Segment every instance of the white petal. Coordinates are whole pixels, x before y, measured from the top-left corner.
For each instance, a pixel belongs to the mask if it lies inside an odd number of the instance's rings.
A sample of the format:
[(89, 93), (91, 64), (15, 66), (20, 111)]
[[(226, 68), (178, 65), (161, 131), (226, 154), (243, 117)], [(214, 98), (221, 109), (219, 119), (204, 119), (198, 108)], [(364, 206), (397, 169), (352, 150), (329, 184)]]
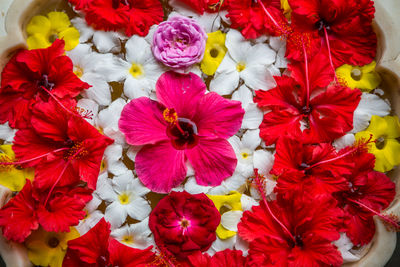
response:
[(195, 172), (193, 167), (190, 162), (191, 161), (186, 161), (186, 163), (185, 163), (187, 168), (186, 177), (193, 176), (195, 176)]
[(259, 109), (255, 103), (251, 103), (246, 107), (244, 118), (243, 116), (242, 127), (244, 129), (258, 129), (263, 119), (263, 112)]
[(107, 32), (103, 31), (95, 31), (94, 35), (93, 36), (93, 42), (99, 52), (104, 53), (108, 53), (110, 52), (115, 53), (120, 52), (121, 48), (121, 42), (117, 33), (110, 31)]
[(77, 104), (77, 107), (79, 107), (82, 114), (82, 115), (87, 114), (87, 116), (85, 116), (86, 121), (88, 121), (91, 125), (95, 125), (95, 123), (98, 112), (99, 107), (97, 103), (91, 99), (83, 98), (79, 100)]
[(269, 39), (269, 44), (273, 50), (278, 51), (281, 47), (286, 45), (286, 41), (280, 37), (272, 37), (272, 35)]
[(274, 64), (275, 67), (278, 68), (287, 68), (289, 62), (287, 58), (285, 57), (286, 53), (286, 45), (282, 47), (278, 50), (276, 57), (276, 62)]
[(13, 129), (9, 127), (8, 122), (4, 123), (6, 124), (1, 124), (0, 127), (0, 139), (4, 140), (8, 143), (11, 143), (13, 141), (15, 134), (17, 130), (18, 129)]
[(135, 158), (137, 154), (140, 150), (143, 147), (141, 146), (130, 146), (127, 152), (127, 154), (128, 158), (134, 162), (135, 162)]
[(373, 94), (363, 93), (360, 101), (354, 113), (353, 121), (354, 127), (352, 131), (354, 133), (365, 130), (368, 126), (372, 115), (376, 115), (382, 117), (388, 115), (390, 111), (390, 105), (378, 96)]
[(74, 66), (78, 66), (77, 65), (82, 67), (83, 59), (86, 56), (92, 52), (91, 46), (87, 44), (78, 44), (75, 48), (69, 51), (66, 51), (67, 56), (72, 60)]
[(115, 56), (111, 54), (106, 54), (101, 57), (101, 60), (99, 60), (97, 68), (96, 67), (96, 72), (103, 77), (106, 81), (110, 82), (114, 81), (116, 82), (120, 82), (126, 79), (126, 78), (129, 74), (129, 69), (131, 68), (131, 64), (130, 64), (122, 59)]
[(266, 66), (271, 64), (275, 62), (276, 55), (275, 51), (270, 48), (267, 44), (256, 44), (246, 51), (247, 53), (246, 62), (245, 60), (246, 66), (250, 66), (261, 65)]
[(275, 87), (276, 83), (270, 70), (270, 69), (263, 65), (248, 65), (241, 73), (240, 71), (240, 76), (244, 81), (247, 86), (255, 90), (268, 90)]
[(148, 35), (145, 37), (144, 37), (146, 41), (150, 44), (154, 43), (153, 42), (153, 38), (154, 34), (158, 27), (158, 25), (154, 25), (150, 27)]
[(131, 182), (129, 186), (130, 191), (136, 196), (141, 196), (141, 197), (145, 195), (151, 191), (151, 190), (144, 186), (141, 181), (137, 178), (134, 178)]
[(82, 94), (84, 97), (89, 98), (95, 101), (100, 105), (106, 106), (110, 104), (111, 102), (111, 89), (109, 85), (103, 78), (103, 77), (96, 73), (86, 73), (80, 78), (84, 81), (91, 85), (92, 87), (83, 91)]
[(336, 149), (338, 151), (346, 147), (351, 146), (353, 145), (355, 141), (355, 137), (354, 134), (347, 134), (342, 137), (338, 139), (333, 142), (333, 145)]
[(243, 256), (246, 257), (248, 254), (249, 247), (249, 243), (244, 240), (238, 235), (237, 236), (235, 247), (235, 249), (240, 250), (243, 252)]
[(104, 154), (105, 159), (107, 163), (107, 170), (111, 173), (118, 176), (123, 174), (127, 172), (128, 170), (124, 163), (121, 161), (122, 157), (123, 147), (119, 144), (115, 143), (113, 144), (108, 146), (105, 151)]
[(129, 227), (130, 226), (126, 224), (119, 228), (115, 229), (111, 231), (110, 235), (115, 238), (119, 241), (122, 241), (123, 237), (129, 235), (130, 235)]
[(125, 138), (123, 134), (119, 131), (118, 122), (120, 118), (122, 110), (126, 103), (124, 99), (119, 98), (112, 102), (108, 108), (103, 110), (99, 112), (98, 119), (98, 126), (102, 128), (105, 135), (110, 137), (120, 144), (125, 144)]
[(250, 42), (246, 41), (240, 32), (236, 30), (231, 29), (227, 34), (226, 36), (226, 40), (225, 44), (228, 49), (229, 54), (235, 62), (241, 62), (245, 63), (247, 58), (247, 52), (251, 49), (251, 45)]
[(94, 212), (98, 207), (101, 204), (102, 200), (96, 195), (98, 194), (94, 194), (91, 196), (93, 196), (92, 200), (87, 203), (85, 209), (90, 213)]
[(227, 239), (221, 240), (223, 239), (218, 238), (214, 241), (211, 247), (216, 252), (222, 251), (228, 249), (233, 249), (234, 246), (236, 242), (237, 236), (238, 235), (236, 235), (232, 237)]
[(136, 36), (138, 35), (134, 35), (126, 42), (125, 46), (126, 52), (126, 60), (130, 63), (140, 64), (144, 64), (149, 57), (153, 58), (149, 43), (142, 37)]
[(112, 230), (113, 229), (120, 227), (125, 221), (127, 216), (127, 207), (119, 203), (119, 201), (117, 200), (108, 205), (105, 211), (105, 216), (104, 216), (106, 221), (110, 222)]
[(253, 103), (253, 96), (252, 92), (247, 86), (243, 84), (243, 85), (239, 87), (239, 89), (232, 94), (232, 98), (230, 99), (240, 101), (242, 104), (242, 108), (246, 109), (245, 108), (249, 105), (247, 104)]
[(254, 168), (258, 169), (259, 173), (263, 175), (269, 175), (269, 173), (272, 168), (274, 161), (274, 157), (271, 152), (264, 150), (256, 150), (254, 153), (253, 157), (254, 163)]
[(251, 210), (252, 207), (254, 206), (258, 206), (259, 204), (259, 202), (258, 202), (253, 198), (244, 194), (242, 194), (241, 199), (242, 210), (244, 211)]
[(76, 227), (77, 232), (78, 231), (81, 236), (85, 234), (99, 222), (104, 216), (99, 210), (95, 210), (94, 212), (90, 213), (86, 219), (80, 221), (79, 225), (77, 226)]
[(134, 179), (134, 176), (132, 171), (129, 170), (122, 175), (116, 176), (112, 179), (113, 188), (114, 187), (117, 193), (119, 193), (127, 191), (131, 192), (131, 185)]
[(191, 178), (190, 176), (184, 186), (185, 191), (186, 191), (191, 194), (207, 193), (212, 187), (210, 186), (204, 186), (198, 185), (194, 177), (192, 176)]
[(242, 147), (242, 143), (239, 137), (235, 135), (228, 139), (228, 140), (234, 150), (236, 155), (240, 154), (241, 149)]
[(239, 83), (239, 74), (237, 71), (234, 71), (230, 72), (216, 73), (216, 74), (214, 78), (210, 83), (210, 91), (218, 93), (220, 95), (230, 95), (237, 87)]
[(225, 228), (231, 231), (237, 232), (237, 225), (240, 221), (241, 218), (243, 214), (243, 212), (239, 210), (230, 210), (232, 211), (225, 212), (221, 217), (221, 225)]
[(243, 147), (245, 147), (251, 150), (255, 150), (260, 144), (261, 143), (261, 139), (259, 135), (260, 134), (260, 130), (258, 129), (254, 130), (247, 130), (245, 134), (243, 135), (242, 140)]
[(76, 17), (72, 19), (71, 18), (71, 22), (78, 31), (79, 31), (80, 35), (79, 41), (80, 43), (84, 43), (86, 42), (93, 36), (94, 32), (93, 28), (88, 25), (87, 24), (84, 18)]
[(130, 201), (129, 206), (128, 213), (131, 218), (138, 220), (142, 220), (147, 217), (148, 217), (151, 211), (151, 208), (149, 203), (144, 199), (140, 197), (137, 198), (135, 198), (131, 203)]
[(133, 99), (141, 97), (149, 97), (152, 88), (151, 86), (146, 79), (137, 79), (131, 76), (128, 76), (124, 84), (124, 93), (129, 99)]
[(103, 173), (105, 174), (101, 174), (98, 178), (96, 190), (97, 195), (102, 199), (106, 201), (111, 202), (117, 200), (117, 195), (114, 190), (112, 186), (111, 180), (107, 178), (107, 173)]
[(344, 263), (349, 262), (354, 262), (359, 260), (360, 258), (360, 256), (356, 255), (351, 252), (352, 247), (354, 246), (350, 239), (348, 238), (346, 234), (342, 233), (339, 240), (333, 242), (334, 245), (337, 246), (338, 250), (341, 252), (343, 259)]

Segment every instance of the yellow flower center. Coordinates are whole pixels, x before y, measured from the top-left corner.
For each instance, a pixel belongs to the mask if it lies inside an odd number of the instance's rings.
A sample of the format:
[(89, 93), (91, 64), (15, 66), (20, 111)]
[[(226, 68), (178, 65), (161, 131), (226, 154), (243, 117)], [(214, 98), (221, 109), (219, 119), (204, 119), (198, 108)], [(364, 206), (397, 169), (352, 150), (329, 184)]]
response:
[(128, 244), (132, 244), (134, 241), (132, 236), (128, 235), (127, 235), (122, 238), (122, 242)]
[(247, 159), (250, 155), (248, 153), (244, 152), (242, 153), (241, 154), (241, 155), (243, 159)]
[(130, 201), (130, 196), (128, 194), (124, 193), (122, 193), (122, 194), (118, 196), (119, 200), (122, 205), (125, 205), (129, 203)]
[(129, 71), (129, 72), (133, 77), (137, 78), (143, 75), (144, 74), (142, 66), (140, 64), (132, 63), (132, 65)]
[(56, 248), (59, 244), (60, 242), (58, 238), (54, 236), (50, 238), (47, 243), (49, 247), (54, 248)]
[(219, 49), (218, 49), (214, 47), (214, 49), (213, 47), (210, 51), (210, 56), (213, 58), (217, 58), (220, 52)]
[(78, 66), (74, 66), (74, 71), (73, 71), (75, 75), (79, 78), (81, 78), (83, 75), (83, 70), (82, 68)]
[(238, 72), (242, 72), (246, 67), (246, 64), (243, 62), (239, 62), (236, 67)]
[(361, 80), (362, 76), (362, 71), (358, 68), (353, 68), (351, 72), (351, 76), (354, 80), (359, 81)]

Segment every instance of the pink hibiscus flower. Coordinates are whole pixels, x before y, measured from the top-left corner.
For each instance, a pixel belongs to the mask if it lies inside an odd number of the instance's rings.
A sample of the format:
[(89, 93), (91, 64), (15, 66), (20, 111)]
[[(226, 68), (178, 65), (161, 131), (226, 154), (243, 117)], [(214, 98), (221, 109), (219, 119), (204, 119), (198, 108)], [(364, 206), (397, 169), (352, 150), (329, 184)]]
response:
[(185, 180), (187, 169), (185, 163), (187, 158), (194, 169), (197, 183), (201, 185), (217, 186), (226, 178), (232, 175), (237, 164), (237, 160), (233, 149), (226, 139), (235, 134), (240, 128), (244, 114), (240, 102), (228, 100), (215, 93), (206, 94), (206, 86), (200, 77), (192, 73), (185, 75), (172, 72), (165, 72), (159, 79), (156, 85), (156, 92), (159, 102), (143, 97), (133, 100), (124, 107), (119, 123), (120, 130), (124, 133), (129, 144), (137, 146), (144, 145), (136, 156), (135, 167), (139, 179), (151, 190), (160, 193), (166, 193)]

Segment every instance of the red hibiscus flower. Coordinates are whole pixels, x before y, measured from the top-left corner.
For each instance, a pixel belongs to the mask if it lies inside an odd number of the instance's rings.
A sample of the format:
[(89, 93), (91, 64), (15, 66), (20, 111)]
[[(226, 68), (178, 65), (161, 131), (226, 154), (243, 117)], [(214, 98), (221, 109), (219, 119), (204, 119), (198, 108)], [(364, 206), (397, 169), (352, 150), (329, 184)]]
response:
[(114, 141), (100, 134), (97, 129), (92, 126), (77, 114), (67, 111), (60, 107), (60, 104), (52, 100), (48, 102), (40, 102), (35, 105), (31, 119), (32, 127), (27, 129), (19, 130), (15, 135), (13, 149), (17, 158), (22, 166), (29, 167), (35, 167), (35, 178), (34, 182), (35, 186), (43, 190), (47, 189), (53, 186), (66, 186), (76, 183), (80, 180), (86, 182), (89, 188), (95, 190), (101, 162), (105, 148)]
[(225, 8), (227, 1), (221, 0), (177, 0), (187, 5), (196, 11), (200, 14), (202, 14), (206, 11), (207, 12), (216, 12)]
[(393, 222), (390, 217), (379, 214), (380, 211), (388, 207), (393, 200), (395, 195), (395, 184), (384, 174), (373, 170), (375, 160), (374, 155), (366, 153), (362, 153), (351, 158), (355, 165), (352, 175), (346, 175), (348, 183), (347, 189), (342, 192), (335, 193), (334, 195), (339, 201), (339, 206), (345, 211), (345, 232), (354, 245), (364, 245), (369, 243), (373, 238), (375, 231), (375, 224), (373, 220), (374, 215), (380, 216), (384, 221), (397, 227), (397, 222)]
[(335, 84), (330, 84), (332, 80), (331, 78), (333, 74), (328, 66), (328, 62), (323, 54), (319, 54), (310, 62), (293, 64), (288, 68), (293, 72), (292, 77), (285, 76), (279, 77), (274, 77), (278, 86), (268, 91), (256, 91), (256, 96), (254, 100), (260, 107), (270, 111), (264, 115), (264, 119), (260, 127), (260, 135), (268, 145), (276, 143), (279, 137), (284, 136), (294, 139), (302, 140), (306, 143), (330, 142), (342, 136), (353, 128), (353, 114), (361, 98), (361, 91), (355, 90)]
[(77, 9), (81, 9), (86, 13), (85, 17), (88, 24), (92, 25), (94, 28), (109, 31), (125, 30), (126, 35), (129, 36), (136, 34), (142, 36), (147, 36), (150, 26), (160, 23), (163, 19), (164, 14), (162, 6), (159, 0), (91, 0), (69, 0)]
[(245, 240), (250, 242), (250, 246), (248, 260), (248, 266), (340, 266), (342, 263), (342, 258), (340, 253), (331, 242), (338, 239), (340, 236), (337, 230), (340, 221), (339, 217), (341, 214), (340, 209), (335, 208), (336, 202), (331, 199), (320, 200), (317, 205), (311, 200), (307, 200), (296, 197), (287, 202), (277, 201), (270, 202), (262, 201), (260, 206), (253, 206), (253, 212), (247, 211), (243, 214), (242, 221), (238, 224), (238, 233)]
[(189, 255), (197, 251), (206, 251), (211, 245), (216, 238), (216, 229), (220, 222), (220, 214), (211, 200), (204, 194), (200, 194), (192, 195), (186, 192), (173, 192), (162, 199), (153, 210), (149, 218), (149, 227), (153, 233), (156, 244), (162, 251), (170, 253), (181, 259), (185, 258)]
[(51, 91), (52, 95), (58, 98), (69, 98), (77, 96), (82, 90), (91, 87), (86, 83), (81, 81), (73, 72), (73, 66), (72, 62), (68, 57), (64, 55), (64, 41), (60, 40), (56, 40), (50, 47), (45, 49), (25, 50), (20, 51), (12, 57), (3, 70), (1, 79), (0, 100), (0, 123), (4, 123), (8, 120), (10, 127), (25, 128), (29, 126), (29, 121), (33, 104), (38, 100), (47, 101), (50, 96), (46, 90)]
[(351, 173), (350, 171), (353, 166), (351, 162), (340, 156), (332, 145), (326, 143), (322, 143), (313, 145), (305, 145), (297, 141), (284, 138), (280, 138), (276, 146), (276, 151), (273, 169), (271, 170), (271, 174), (278, 175), (277, 184), (274, 190), (282, 197), (293, 197), (293, 194), (300, 193), (315, 198), (321, 196), (331, 195), (331, 193), (346, 190), (348, 186), (346, 180), (343, 176)]
[(347, 1), (343, 0), (288, 0), (292, 9), (292, 23), (294, 28), (301, 32), (308, 32), (319, 33), (315, 36), (320, 42), (322, 46), (329, 47), (333, 63), (336, 68), (343, 64), (358, 65), (362, 66), (368, 64), (375, 58), (376, 52), (377, 39), (371, 25), (375, 10), (373, 6), (373, 1), (367, 0), (351, 0)]
[(273, 20), (280, 25), (284, 26), (288, 23), (281, 10), (281, 4), (280, 0), (260, 0), (256, 1), (252, 0), (227, 0), (227, 8), (228, 14), (226, 15), (231, 21), (231, 27), (240, 30), (245, 38), (249, 39), (253, 39), (265, 34), (273, 35), (274, 36), (283, 34), (282, 33), (279, 28), (276, 27)]
[(202, 253), (198, 251), (193, 254), (189, 255), (186, 262), (181, 263), (182, 267), (244, 267), (246, 262), (246, 258), (242, 256), (242, 251), (226, 249), (227, 250), (220, 251), (216, 253), (211, 257), (206, 253), (202, 254)]
[(145, 267), (155, 260), (155, 254), (151, 251), (151, 247), (143, 250), (132, 248), (122, 244), (116, 240), (110, 237), (110, 224), (102, 218), (97, 224), (84, 235), (76, 239), (68, 241), (68, 249), (63, 262), (63, 267), (74, 267), (78, 266), (99, 267), (111, 266), (128, 267)]
[(233, 174), (237, 161), (233, 148), (226, 139), (235, 134), (240, 128), (244, 112), (239, 102), (226, 99), (215, 93), (205, 94), (206, 86), (200, 77), (192, 73), (185, 75), (172, 72), (166, 72), (159, 79), (156, 86), (157, 102), (145, 97), (134, 99), (125, 106), (121, 114), (119, 125), (120, 131), (124, 133), (128, 143), (135, 146), (144, 145), (138, 153), (135, 162), (135, 168), (139, 179), (143, 182), (145, 186), (158, 193), (166, 193), (185, 180), (187, 170), (185, 163), (187, 158), (194, 169), (197, 183), (201, 185), (216, 186)]
[(84, 218), (85, 214), (84, 208), (87, 202), (91, 201), (93, 191), (87, 188), (77, 187), (59, 187), (54, 190), (49, 198), (48, 191), (39, 191), (31, 185), (31, 183), (28, 179), (23, 189), (0, 210), (0, 225), (3, 229), (3, 234), (7, 239), (18, 242), (23, 242), (30, 234), (32, 230), (36, 230), (40, 224), (46, 231), (60, 232), (58, 231), (68, 232), (71, 226), (77, 225), (80, 220)]

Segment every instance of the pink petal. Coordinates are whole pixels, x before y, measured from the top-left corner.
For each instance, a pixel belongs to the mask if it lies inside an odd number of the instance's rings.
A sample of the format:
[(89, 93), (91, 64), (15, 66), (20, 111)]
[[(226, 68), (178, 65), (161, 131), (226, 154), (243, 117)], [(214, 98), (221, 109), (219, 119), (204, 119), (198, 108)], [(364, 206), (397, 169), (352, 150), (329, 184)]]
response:
[(205, 94), (206, 90), (206, 86), (200, 77), (193, 73), (185, 74), (181, 74), (169, 71), (163, 74), (158, 80), (156, 85), (156, 89), (157, 99), (168, 108), (174, 108), (180, 118), (181, 117), (191, 119), (196, 111), (195, 107), (199, 101), (201, 97)]
[(127, 142), (132, 145), (137, 145), (154, 144), (160, 141), (168, 139), (166, 132), (166, 123), (162, 114), (164, 108), (157, 102), (145, 97), (140, 97), (142, 98), (135, 99), (128, 103), (121, 112), (121, 116), (119, 122), (119, 129), (125, 135)]
[(196, 123), (200, 136), (204, 135), (222, 138), (228, 138), (235, 134), (240, 129), (245, 111), (243, 110), (239, 101), (229, 100), (213, 92), (212, 92), (205, 95), (200, 101), (198, 105), (196, 114), (193, 120)]
[(198, 184), (206, 186), (216, 186), (220, 185), (222, 181), (232, 175), (236, 167), (237, 161), (235, 153), (231, 145), (227, 140), (218, 138), (216, 139), (212, 139), (200, 138), (197, 146), (190, 150), (186, 150), (186, 155), (188, 158), (195, 171), (195, 177)]
[(135, 160), (135, 167), (138, 177), (146, 187), (155, 192), (160, 193), (167, 193), (171, 191), (171, 189), (179, 185), (185, 179), (187, 170), (185, 163), (185, 156), (184, 150), (175, 150), (169, 140), (158, 143), (155, 145), (145, 145), (138, 153)]

